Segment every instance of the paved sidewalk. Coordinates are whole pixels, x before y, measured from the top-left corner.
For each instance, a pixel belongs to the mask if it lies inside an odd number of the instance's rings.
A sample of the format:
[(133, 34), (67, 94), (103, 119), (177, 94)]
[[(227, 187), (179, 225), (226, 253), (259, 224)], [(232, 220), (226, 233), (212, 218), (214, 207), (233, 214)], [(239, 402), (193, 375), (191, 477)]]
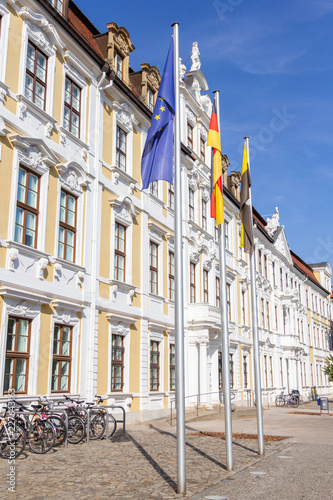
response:
[[(263, 499), (287, 499), (319, 498), (328, 500), (333, 498), (331, 471), (333, 460), (333, 446), (326, 441), (332, 441), (333, 432), (333, 417), (289, 414), (290, 409), (274, 409), (264, 412), (264, 433), (293, 436), (288, 440), (265, 443), (265, 458), (257, 456), (257, 440), (235, 439), (233, 447), (235, 470), (228, 473), (225, 469), (225, 442), (222, 438), (202, 436), (187, 436), (186, 456), (187, 474), (187, 498), (194, 498)], [(109, 441), (91, 441), (89, 445), (84, 444), (62, 448), (44, 455), (35, 455), (27, 452), (16, 460), (16, 493), (8, 493), (6, 483), (9, 464), (4, 460), (0, 460), (0, 498), (40, 499), (51, 498), (67, 499), (72, 498), (89, 499), (165, 499), (180, 498), (176, 493), (177, 473), (176, 469), (177, 457), (175, 432), (166, 426), (160, 429), (156, 424), (150, 425), (129, 425), (125, 439), (120, 431)], [(224, 423), (220, 420), (194, 423), (185, 427), (188, 434), (198, 431), (224, 432)], [(256, 419), (233, 420), (233, 432), (256, 433)], [(267, 474), (251, 474), (251, 472), (264, 472)]]

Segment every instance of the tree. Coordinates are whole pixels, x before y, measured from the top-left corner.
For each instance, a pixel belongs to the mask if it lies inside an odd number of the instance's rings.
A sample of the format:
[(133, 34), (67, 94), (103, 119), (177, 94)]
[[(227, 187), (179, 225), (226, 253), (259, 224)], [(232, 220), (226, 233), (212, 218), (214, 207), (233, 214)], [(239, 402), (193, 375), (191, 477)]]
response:
[(333, 382), (333, 355), (331, 354), (327, 356), (327, 357), (325, 360), (326, 364), (324, 368), (323, 369), (324, 374), (326, 374), (327, 375), (330, 382)]

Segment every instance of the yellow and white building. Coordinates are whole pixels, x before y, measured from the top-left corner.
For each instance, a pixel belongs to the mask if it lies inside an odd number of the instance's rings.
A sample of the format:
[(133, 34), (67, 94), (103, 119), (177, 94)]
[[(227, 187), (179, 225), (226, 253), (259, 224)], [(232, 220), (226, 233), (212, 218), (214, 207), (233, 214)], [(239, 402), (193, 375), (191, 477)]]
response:
[[(160, 80), (159, 69), (144, 62), (138, 72), (132, 70), (129, 57), (134, 47), (127, 29), (110, 22), (105, 33), (100, 33), (72, 1), (38, 0), (0, 0), (1, 29), (0, 34), (0, 183), (1, 187), (0, 236), (0, 401), (12, 387), (20, 398), (31, 400), (42, 394), (59, 399), (64, 392), (91, 400), (95, 394), (106, 395), (110, 403), (122, 404), (136, 419), (163, 413), (174, 398), (175, 379), (174, 314), (174, 214), (172, 185), (158, 181), (141, 193), (141, 156)], [(218, 253), (214, 222), (209, 216), (210, 152), (206, 146), (211, 108), (208, 85), (197, 58), (193, 57), (191, 69), (180, 68), (183, 205), (186, 395), (200, 394), (202, 404), (218, 402), (221, 379), (221, 350)], [(314, 385), (321, 394), (331, 389), (320, 369), (329, 350), (328, 341), (332, 318), (330, 292), (332, 270), (327, 262), (309, 267), (291, 252), (277, 217), (267, 223), (256, 213), (257, 227), (259, 306), (263, 308), (260, 329), (263, 386), (272, 398), (282, 389), (298, 388), (306, 396)], [(227, 172), (228, 158), (223, 155), (230, 348), (233, 391), (239, 404), (245, 404), (253, 391), (252, 352), (248, 259), (239, 248), (239, 172)]]

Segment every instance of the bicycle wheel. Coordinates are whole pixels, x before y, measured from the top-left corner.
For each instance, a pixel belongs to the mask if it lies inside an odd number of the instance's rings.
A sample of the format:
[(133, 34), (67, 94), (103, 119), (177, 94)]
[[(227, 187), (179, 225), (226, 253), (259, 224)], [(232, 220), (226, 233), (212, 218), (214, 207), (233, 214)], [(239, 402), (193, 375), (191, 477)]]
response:
[(285, 400), (284, 396), (280, 395), (278, 395), (275, 400), (275, 402), (276, 406), (281, 407), (283, 407), (284, 406), (286, 401)]
[(4, 424), (0, 431), (0, 456), (5, 459), (9, 460), (16, 459), (23, 451), (25, 447), (26, 443), (26, 432), (24, 427), (16, 422), (14, 428), (8, 427), (8, 421), (5, 428)]
[(82, 441), (85, 435), (85, 424), (83, 420), (79, 417), (77, 416), (72, 416), (68, 418), (68, 436), (67, 438), (68, 442), (69, 442), (73, 444), (77, 444)]
[(288, 401), (288, 405), (289, 405), (294, 408), (298, 407), (299, 405), (299, 401), (297, 397), (291, 397)]
[(66, 438), (67, 434), (67, 432), (65, 424), (63, 420), (58, 416), (53, 415), (55, 416), (51, 416), (47, 417), (47, 420), (51, 422), (54, 428), (55, 432), (55, 441), (54, 446), (59, 446), (63, 444)]
[[(115, 433), (117, 425), (116, 419), (110, 414), (108, 412), (108, 438), (113, 437), (111, 436)], [(105, 422), (106, 424), (106, 419)]]
[(28, 441), (29, 447), (31, 451), (38, 454), (42, 454), (46, 453), (53, 447), (55, 440), (55, 431), (53, 426), (51, 422), (47, 420), (35, 420), (31, 425), (28, 430)]
[(103, 435), (105, 430), (106, 422), (103, 414), (99, 413), (91, 415), (89, 429), (90, 427), (89, 438), (92, 439), (100, 439)]

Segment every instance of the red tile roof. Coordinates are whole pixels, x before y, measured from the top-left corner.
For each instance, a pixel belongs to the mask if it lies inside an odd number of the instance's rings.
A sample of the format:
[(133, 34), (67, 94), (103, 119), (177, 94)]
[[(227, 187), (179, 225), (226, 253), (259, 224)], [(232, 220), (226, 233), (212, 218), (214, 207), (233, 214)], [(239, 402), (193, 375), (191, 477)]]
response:
[(307, 264), (291, 250), (290, 249), (291, 256), (294, 263), (299, 269), (315, 283), (321, 286), (319, 282), (315, 276), (313, 271), (311, 267)]
[(99, 47), (94, 39), (94, 35), (98, 35), (101, 33), (95, 27), (76, 5), (72, 0), (70, 0), (68, 10), (68, 22), (71, 27), (78, 33), (99, 56), (104, 59), (103, 55)]

